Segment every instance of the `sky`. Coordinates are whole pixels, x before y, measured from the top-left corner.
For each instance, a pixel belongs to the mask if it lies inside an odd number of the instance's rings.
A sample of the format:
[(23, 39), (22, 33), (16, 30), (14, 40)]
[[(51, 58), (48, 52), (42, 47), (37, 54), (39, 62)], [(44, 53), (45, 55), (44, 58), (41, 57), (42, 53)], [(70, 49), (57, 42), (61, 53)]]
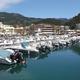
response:
[(80, 0), (0, 0), (0, 12), (6, 12), (15, 13), (19, 13), (27, 17), (31, 17), (42, 18), (71, 18), (79, 13), (80, 13)]

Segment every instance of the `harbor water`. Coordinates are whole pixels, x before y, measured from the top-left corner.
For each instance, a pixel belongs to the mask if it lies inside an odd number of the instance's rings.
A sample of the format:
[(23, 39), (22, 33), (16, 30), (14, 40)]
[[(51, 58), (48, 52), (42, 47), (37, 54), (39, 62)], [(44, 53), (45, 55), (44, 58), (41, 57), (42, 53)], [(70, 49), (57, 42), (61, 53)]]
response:
[(57, 50), (52, 52), (46, 53), (37, 54), (30, 56), (25, 55), (24, 58), (26, 60), (26, 64), (17, 64), (9, 66), (10, 65), (1, 65), (0, 63), (0, 80), (7, 80), (5, 79), (10, 80), (80, 80), (80, 52), (78, 48), (76, 49), (77, 48), (73, 48), (71, 49), (65, 49)]

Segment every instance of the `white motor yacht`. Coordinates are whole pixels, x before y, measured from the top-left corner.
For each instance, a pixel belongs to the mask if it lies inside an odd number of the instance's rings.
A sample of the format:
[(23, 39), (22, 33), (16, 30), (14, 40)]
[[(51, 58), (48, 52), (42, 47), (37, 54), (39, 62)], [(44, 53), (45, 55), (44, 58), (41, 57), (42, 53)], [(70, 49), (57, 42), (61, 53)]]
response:
[(1, 50), (0, 53), (0, 64), (12, 64), (16, 63), (16, 61), (12, 62), (11, 58), (10, 60), (10, 55), (11, 55), (15, 52), (13, 50), (7, 49), (5, 50)]

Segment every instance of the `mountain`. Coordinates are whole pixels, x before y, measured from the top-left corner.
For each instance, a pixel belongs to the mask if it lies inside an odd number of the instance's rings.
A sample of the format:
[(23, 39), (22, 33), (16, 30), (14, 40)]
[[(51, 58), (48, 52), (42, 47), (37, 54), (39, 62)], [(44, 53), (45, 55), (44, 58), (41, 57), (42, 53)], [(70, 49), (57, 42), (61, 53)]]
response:
[(24, 26), (29, 25), (33, 22), (35, 22), (41, 20), (40, 18), (36, 18), (24, 17), (23, 15), (15, 13), (10, 13), (4, 12), (0, 12), (0, 22), (3, 22), (3, 24), (12, 25), (16, 27), (17, 25), (20, 26)]
[(24, 26), (29, 25), (33, 23), (35, 24), (46, 23), (44, 24), (58, 25), (66, 25), (70, 26), (71, 29), (74, 29), (76, 25), (76, 24), (80, 23), (80, 13), (76, 16), (74, 16), (74, 17), (70, 19), (62, 18), (44, 18), (46, 19), (40, 18), (26, 17), (20, 14), (16, 13), (0, 12), (0, 22), (3, 22), (3, 24), (12, 25), (15, 27), (17, 26), (21, 26), (26, 27)]
[(33, 23), (35, 24), (42, 23), (51, 24), (60, 25), (64, 24), (67, 20), (68, 19), (60, 18), (59, 19), (53, 18), (45, 18), (47, 19), (38, 18), (24, 17), (23, 15), (16, 13), (0, 12), (0, 22), (3, 22), (3, 24), (12, 25), (16, 27), (17, 25), (20, 26), (24, 26), (29, 25)]
[(69, 26), (70, 26), (71, 29), (75, 29), (76, 28), (76, 24), (79, 24), (80, 22), (80, 12), (78, 15), (73, 17), (74, 18), (69, 19), (68, 22), (64, 23)]
[(39, 21), (35, 22), (35, 24), (43, 23), (48, 24), (59, 25), (63, 25), (69, 20), (67, 19), (63, 18), (65, 19), (61, 18), (60, 19), (54, 18), (45, 18), (47, 19), (43, 19)]

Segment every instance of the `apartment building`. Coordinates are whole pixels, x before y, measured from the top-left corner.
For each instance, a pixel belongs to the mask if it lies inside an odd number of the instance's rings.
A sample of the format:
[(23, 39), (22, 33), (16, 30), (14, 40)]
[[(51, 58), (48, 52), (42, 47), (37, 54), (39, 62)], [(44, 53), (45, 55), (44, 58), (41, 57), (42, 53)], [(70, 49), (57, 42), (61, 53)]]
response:
[(41, 31), (41, 34), (60, 34), (64, 32), (64, 26), (59, 26), (47, 24), (38, 24), (36, 25), (32, 24), (31, 26), (32, 28), (30, 29), (36, 33), (39, 32), (40, 33)]

